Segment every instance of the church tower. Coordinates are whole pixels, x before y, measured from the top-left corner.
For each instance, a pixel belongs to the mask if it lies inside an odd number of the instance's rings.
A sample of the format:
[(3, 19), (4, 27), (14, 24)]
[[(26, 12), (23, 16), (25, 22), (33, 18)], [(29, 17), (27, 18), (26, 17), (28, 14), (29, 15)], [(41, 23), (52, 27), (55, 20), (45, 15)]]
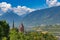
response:
[(24, 32), (24, 25), (22, 23), (19, 27), (19, 32)]
[(13, 21), (12, 28), (14, 28), (14, 19)]

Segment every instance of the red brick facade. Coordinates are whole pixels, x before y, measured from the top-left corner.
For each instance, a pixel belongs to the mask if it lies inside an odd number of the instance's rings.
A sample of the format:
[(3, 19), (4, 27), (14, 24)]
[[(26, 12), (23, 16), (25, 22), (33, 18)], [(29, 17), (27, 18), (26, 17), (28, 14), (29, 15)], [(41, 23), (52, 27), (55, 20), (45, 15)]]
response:
[(22, 24), (19, 26), (19, 30), (20, 32), (24, 32), (24, 25)]

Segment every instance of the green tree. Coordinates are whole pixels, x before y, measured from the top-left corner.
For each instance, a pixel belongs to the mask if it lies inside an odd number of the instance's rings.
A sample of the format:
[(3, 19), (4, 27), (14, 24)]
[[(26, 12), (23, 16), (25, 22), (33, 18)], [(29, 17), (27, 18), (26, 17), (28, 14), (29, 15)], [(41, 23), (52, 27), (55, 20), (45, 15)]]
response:
[(16, 29), (10, 29), (10, 35), (9, 33), (10, 39), (11, 40), (18, 40), (18, 33)]
[(6, 37), (7, 39), (8, 40), (9, 38), (9, 24), (5, 21), (0, 21), (0, 27), (1, 35), (2, 37)]
[(25, 40), (25, 36), (26, 37), (23, 32), (19, 32), (18, 34), (19, 36), (19, 40)]
[(0, 40), (2, 40), (2, 29), (0, 24)]

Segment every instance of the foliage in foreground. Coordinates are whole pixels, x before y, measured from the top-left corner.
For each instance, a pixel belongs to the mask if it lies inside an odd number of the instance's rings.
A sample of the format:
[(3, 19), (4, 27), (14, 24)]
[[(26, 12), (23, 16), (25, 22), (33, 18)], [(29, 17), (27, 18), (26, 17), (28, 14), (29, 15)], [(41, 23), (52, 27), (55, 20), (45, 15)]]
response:
[(47, 32), (48, 33), (44, 32), (24, 32), (26, 33), (20, 32), (16, 29), (18, 28), (14, 28), (9, 30), (9, 25), (5, 22), (7, 21), (0, 21), (0, 40), (57, 40), (57, 38), (56, 37), (52, 35)]
[(7, 39), (5, 40), (9, 40), (9, 35), (8, 37), (9, 33), (9, 27), (8, 23), (5, 22), (7, 21), (0, 21), (0, 40)]
[(15, 30), (11, 30), (10, 33), (10, 40), (57, 40), (57, 38), (47, 32), (30, 32), (26, 33), (18, 32), (14, 29)]

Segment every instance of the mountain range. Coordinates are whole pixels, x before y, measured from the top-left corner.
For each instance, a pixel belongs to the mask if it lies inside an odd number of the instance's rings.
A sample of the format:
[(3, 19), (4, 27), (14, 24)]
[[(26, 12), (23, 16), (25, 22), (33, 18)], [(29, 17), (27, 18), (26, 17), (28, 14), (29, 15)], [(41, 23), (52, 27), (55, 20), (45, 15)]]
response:
[(56, 6), (58, 7), (53, 7), (40, 10), (37, 10), (26, 15), (23, 19), (24, 24), (27, 28), (29, 26), (30, 27), (34, 26), (38, 26), (42, 24), (45, 25), (51, 25), (56, 24), (60, 24), (60, 6)]
[(8, 11), (8, 12), (2, 14), (4, 15), (0, 16), (0, 20), (6, 20), (7, 22), (7, 24), (8, 22), (11, 27), (12, 27), (13, 22), (14, 20), (15, 27), (19, 26), (19, 24), (21, 21), (22, 17), (18, 15), (12, 11)]
[(25, 27), (29, 27), (38, 26), (42, 24), (48, 25), (53, 24), (60, 24), (60, 6), (56, 6), (58, 7), (53, 7), (40, 10), (37, 10), (30, 13), (28, 13), (24, 15), (20, 16), (13, 12), (14, 11), (9, 11), (5, 13), (1, 16), (0, 15), (0, 20), (6, 20), (12, 28), (12, 22), (14, 21), (16, 27), (18, 27), (22, 21), (22, 23), (23, 23)]

